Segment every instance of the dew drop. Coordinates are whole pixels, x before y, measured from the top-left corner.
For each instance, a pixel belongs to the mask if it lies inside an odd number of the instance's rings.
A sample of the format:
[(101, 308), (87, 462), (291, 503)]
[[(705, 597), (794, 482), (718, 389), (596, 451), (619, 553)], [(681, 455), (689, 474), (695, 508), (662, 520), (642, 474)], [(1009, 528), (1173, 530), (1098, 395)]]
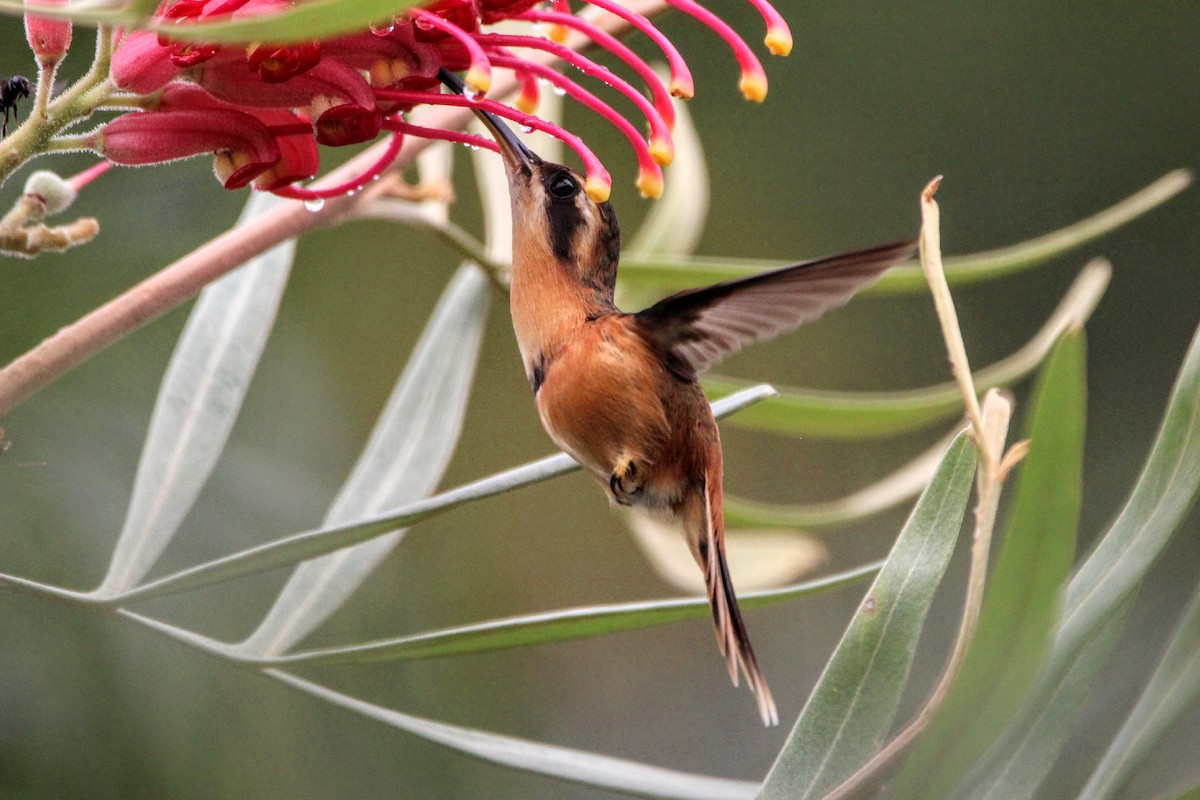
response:
[(467, 144), (468, 148), (473, 151), (478, 151), (481, 149), (479, 145), (473, 144)]
[(395, 25), (394, 20), (390, 20), (380, 23), (373, 23), (369, 25), (369, 29), (372, 34), (382, 37), (390, 35), (394, 31)]
[(462, 93), (465, 99), (471, 102), (473, 102), (477, 100), (479, 96), (479, 92), (469, 87), (464, 86)]
[(317, 197), (319, 198), (311, 198), (304, 201), (304, 205), (309, 211), (314, 212), (320, 211), (325, 206), (325, 199)]
[(553, 93), (558, 96), (562, 97), (566, 94), (566, 90), (562, 87), (555, 84), (552, 88)]
[(534, 128), (532, 126), (521, 124), (523, 125), (518, 126), (522, 133), (530, 134), (534, 132)]

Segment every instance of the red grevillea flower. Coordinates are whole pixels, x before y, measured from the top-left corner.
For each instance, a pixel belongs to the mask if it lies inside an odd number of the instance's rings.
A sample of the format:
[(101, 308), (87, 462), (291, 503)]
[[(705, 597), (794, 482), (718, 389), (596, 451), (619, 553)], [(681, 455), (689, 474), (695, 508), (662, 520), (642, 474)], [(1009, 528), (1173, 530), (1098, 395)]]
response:
[[(628, 140), (638, 166), (638, 186), (645, 196), (658, 196), (662, 187), (662, 169), (674, 156), (671, 134), (675, 119), (670, 96), (689, 98), (694, 92), (693, 78), (678, 50), (649, 20), (612, 0), (587, 0), (589, 13), (572, 13), (569, 0), (551, 0), (548, 7), (537, 0), (432, 0), (384, 25), (317, 43), (233, 45), (188, 42), (165, 33), (130, 32), (118, 39), (112, 61), (112, 77), (137, 109), (103, 126), (92, 138), (93, 147), (116, 163), (150, 163), (206, 152), (218, 154), (218, 175), (229, 189), (246, 184), (294, 197), (329, 196), (291, 185), (317, 172), (317, 145), (342, 146), (367, 142), (390, 130), (392, 138), (382, 161), (340, 189), (347, 192), (382, 171), (395, 156), (402, 136), (415, 135), (495, 148), (493, 142), (460, 132), (419, 127), (407, 119), (407, 111), (422, 105), (481, 106), (520, 125), (559, 137), (579, 155), (587, 173), (587, 192), (598, 200), (610, 192), (608, 172), (578, 136), (534, 116), (543, 84), (607, 119)], [(161, 26), (271, 13), (290, 6), (290, 0), (166, 0), (156, 17)], [(725, 21), (694, 0), (665, 1), (715, 31), (728, 45), (741, 69), (740, 89), (748, 99), (762, 101), (767, 87), (765, 72), (752, 50)], [(671, 76), (665, 84), (640, 56), (596, 25), (596, 13), (615, 15), (653, 42), (667, 60)], [(792, 46), (787, 26), (768, 0), (748, 0), (767, 23), (765, 42), (770, 52), (785, 55)], [(570, 33), (581, 35), (612, 55), (633, 77), (626, 79), (562, 44)], [(486, 97), (495, 69), (513, 74), (521, 90), (511, 106)], [(437, 77), (440, 68), (465, 73), (466, 97), (443, 93)], [(596, 88), (635, 110), (649, 134), (595, 92)], [(575, 67), (582, 73), (560, 74), (544, 65), (548, 57)], [(518, 20), (528, 24), (524, 29), (491, 30), (493, 24)]]

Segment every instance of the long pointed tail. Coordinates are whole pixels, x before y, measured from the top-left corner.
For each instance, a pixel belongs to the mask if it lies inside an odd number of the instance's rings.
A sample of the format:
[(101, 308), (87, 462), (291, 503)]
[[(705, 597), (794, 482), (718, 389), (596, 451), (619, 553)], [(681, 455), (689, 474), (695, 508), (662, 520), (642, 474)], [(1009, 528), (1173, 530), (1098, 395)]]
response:
[(732, 682), (736, 686), (739, 681), (739, 665), (756, 697), (757, 706), (764, 725), (778, 725), (778, 713), (769, 688), (755, 656), (737, 601), (725, 554), (720, 468), (710, 470), (700, 491), (685, 501), (684, 512), (685, 534), (704, 573), (710, 605), (712, 610), (718, 647), (725, 659)]

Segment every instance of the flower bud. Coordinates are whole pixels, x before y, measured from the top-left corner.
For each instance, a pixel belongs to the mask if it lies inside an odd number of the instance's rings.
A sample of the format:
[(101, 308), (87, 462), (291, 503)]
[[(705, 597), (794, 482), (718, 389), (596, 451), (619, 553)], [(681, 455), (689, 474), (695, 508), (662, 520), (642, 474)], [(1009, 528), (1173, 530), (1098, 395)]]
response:
[[(71, 43), (72, 33), (72, 24), (70, 20), (62, 18), (46, 17), (26, 12), (24, 19), (27, 42), (40, 62), (56, 64), (64, 57)], [(30, 8), (38, 6), (65, 6), (68, 0), (26, 0), (25, 7)]]
[(53, 172), (46, 170), (38, 170), (29, 176), (24, 187), (24, 193), (36, 195), (40, 197), (45, 206), (47, 215), (54, 215), (68, 208), (77, 197), (77, 190), (69, 182)]

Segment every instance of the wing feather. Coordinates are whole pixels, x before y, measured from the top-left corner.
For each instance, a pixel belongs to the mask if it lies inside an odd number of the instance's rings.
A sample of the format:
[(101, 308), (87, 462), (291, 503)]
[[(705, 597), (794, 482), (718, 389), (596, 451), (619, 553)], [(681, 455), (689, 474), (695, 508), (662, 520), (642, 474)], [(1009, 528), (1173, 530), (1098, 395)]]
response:
[(912, 257), (916, 241), (909, 240), (874, 248), (806, 262), (753, 276), (675, 294), (635, 315), (646, 334), (684, 362), (696, 373), (756, 342), (772, 338), (818, 318), (827, 311), (845, 304), (855, 292), (872, 282), (890, 267)]

